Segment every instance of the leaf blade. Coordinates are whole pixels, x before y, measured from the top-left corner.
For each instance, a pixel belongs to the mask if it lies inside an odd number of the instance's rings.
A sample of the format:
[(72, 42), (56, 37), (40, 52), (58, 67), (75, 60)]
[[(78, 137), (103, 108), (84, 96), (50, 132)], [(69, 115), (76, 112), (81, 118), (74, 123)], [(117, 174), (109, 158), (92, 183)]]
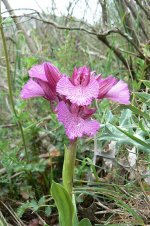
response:
[(117, 126), (115, 126), (116, 128), (127, 136), (131, 139), (135, 141), (141, 145), (148, 149), (150, 149), (150, 145), (144, 141), (133, 135), (126, 131), (125, 131)]
[(54, 199), (58, 210), (59, 216), (60, 225), (63, 226), (72, 226), (72, 224), (74, 216), (74, 209), (71, 198), (68, 193), (63, 186), (53, 181), (51, 188), (51, 192), (52, 196)]
[(92, 226), (92, 224), (90, 223), (89, 219), (85, 218), (81, 220), (78, 226)]

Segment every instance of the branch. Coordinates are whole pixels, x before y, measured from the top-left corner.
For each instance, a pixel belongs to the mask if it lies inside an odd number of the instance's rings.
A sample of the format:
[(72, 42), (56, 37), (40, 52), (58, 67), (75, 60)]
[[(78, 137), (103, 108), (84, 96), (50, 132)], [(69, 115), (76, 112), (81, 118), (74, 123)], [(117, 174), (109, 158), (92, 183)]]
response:
[(2, 15), (9, 12), (9, 13), (13, 11), (13, 12), (16, 11), (21, 11), (19, 10), (23, 11), (21, 10), (26, 11), (35, 11), (33, 12), (38, 14), (39, 12), (37, 10), (30, 8), (16, 8), (18, 9), (13, 9), (7, 10), (2, 12), (1, 15)]
[(135, 1), (137, 4), (143, 11), (146, 15), (148, 20), (150, 20), (150, 14), (148, 10), (146, 10), (146, 8), (141, 4), (141, 0), (135, 0)]
[(57, 29), (63, 30), (76, 31), (84, 31), (86, 33), (97, 36), (99, 35), (102, 36), (106, 36), (111, 34), (112, 33), (119, 33), (117, 28), (110, 29), (106, 31), (102, 32), (104, 33), (99, 33), (93, 28), (90, 29), (92, 30), (86, 29), (87, 28), (80, 26), (82, 27), (72, 27), (59, 25), (59, 24), (55, 22), (50, 20), (45, 20), (44, 17), (43, 19), (39, 13), (38, 14), (39, 18), (35, 16), (33, 16), (30, 14), (24, 14), (20, 16), (11, 16), (11, 18), (22, 17), (27, 17), (31, 19), (34, 19), (38, 21), (42, 22), (46, 24), (48, 24), (56, 28)]
[[(145, 35), (145, 36), (148, 41), (148, 35), (145, 29), (145, 25), (144, 25), (143, 21), (139, 12), (137, 12), (136, 7), (136, 6), (133, 1), (125, 0), (125, 3), (132, 13), (134, 18), (137, 19), (138, 17), (138, 21), (140, 26), (142, 30), (144, 35)], [(139, 13), (139, 18), (138, 16)]]
[(9, 12), (10, 16), (12, 17), (16, 25), (17, 29), (22, 31), (24, 35), (28, 46), (31, 52), (31, 53), (36, 54), (37, 50), (37, 49), (34, 42), (33, 41), (28, 35), (25, 28), (24, 28), (18, 19), (19, 18), (15, 15), (14, 11), (9, 4), (10, 3), (6, 0), (2, 0), (6, 8)]
[(101, 55), (97, 52), (90, 50), (86, 50), (83, 48), (79, 46), (79, 48), (82, 52), (87, 54), (90, 55), (97, 57), (103, 60), (106, 60), (106, 57), (103, 55)]
[[(37, 11), (38, 17), (30, 15), (23, 15), (21, 16), (27, 17), (31, 19), (34, 19), (43, 23), (48, 24), (56, 28), (56, 29), (74, 31), (82, 31), (91, 35), (93, 35), (95, 36), (101, 41), (109, 48), (110, 48), (123, 64), (128, 70), (129, 67), (120, 49), (114, 46), (108, 41), (106, 37), (110, 35), (110, 34), (117, 33), (121, 35), (123, 37), (129, 42), (131, 43), (134, 48), (138, 51), (139, 55), (136, 56), (142, 59), (145, 59), (145, 57), (142, 52), (135, 43), (129, 35), (121, 31), (120, 29), (116, 28), (110, 29), (100, 33), (96, 31), (93, 27), (90, 29), (88, 29), (84, 27), (72, 27), (60, 25), (59, 24), (55, 22), (50, 20), (45, 20)], [(133, 74), (133, 77), (136, 77), (131, 65), (130, 71), (131, 70)], [(11, 17), (17, 17), (19, 16), (14, 15)]]
[(100, 6), (101, 4), (102, 12), (102, 19), (103, 27), (105, 27), (106, 29), (108, 21), (107, 10), (107, 5), (106, 0), (99, 0)]
[[(141, 50), (138, 47), (133, 40), (134, 39), (127, 34), (122, 31), (118, 28), (115, 27), (111, 29), (109, 29), (100, 33), (94, 30), (96, 29), (92, 28), (90, 29), (92, 30), (87, 29), (84, 27), (74, 27), (62, 26), (57, 23), (53, 21), (44, 20), (39, 13), (40, 18), (39, 18), (32, 16), (29, 18), (34, 19), (35, 19), (44, 23), (46, 23), (53, 26), (54, 27), (61, 30), (62, 28), (62, 30), (77, 31), (84, 31), (84, 32), (98, 37), (98, 40), (100, 36), (101, 38), (109, 36), (111, 34), (117, 33), (121, 35), (123, 37), (129, 42), (130, 42), (137, 51), (139, 53), (138, 57), (142, 59), (145, 59), (145, 57)], [(24, 16), (26, 16), (25, 14)]]
[(94, 30), (89, 30), (83, 27), (71, 27), (59, 25), (59, 24), (55, 22), (50, 20), (46, 20), (40, 16), (39, 14), (40, 18), (32, 16), (28, 16), (24, 15), (22, 16), (29, 17), (31, 18), (29, 19), (35, 19), (42, 22), (53, 26), (54, 27), (58, 29), (64, 30), (75, 31), (83, 31), (89, 34), (93, 35), (97, 35), (97, 32), (93, 29)]
[(134, 39), (127, 34), (123, 32), (119, 29), (117, 28), (118, 33), (123, 37), (136, 49), (139, 54), (139, 55), (136, 56), (142, 59), (145, 59), (145, 57), (143, 53), (140, 49), (136, 44), (134, 41)]
[[(115, 28), (116, 29), (112, 29), (102, 32), (104, 33), (100, 33), (96, 32), (93, 28), (94, 31), (86, 29), (87, 28), (79, 27), (70, 27), (62, 26), (52, 21), (48, 21), (40, 18), (40, 19), (35, 17), (31, 17), (32, 19), (36, 19), (48, 24), (52, 25), (53, 26), (58, 29), (73, 31), (83, 31), (89, 34), (95, 35), (98, 39), (99, 40), (103, 42), (108, 48), (112, 49), (114, 53), (121, 61), (128, 70), (128, 65), (120, 50), (115, 47), (109, 43), (107, 39), (105, 38), (112, 33), (120, 33), (122, 35), (122, 34), (119, 30)], [(127, 36), (126, 35), (122, 36), (124, 37), (127, 39)]]
[(121, 59), (120, 60), (127, 69), (128, 67), (128, 65), (124, 57), (118, 47), (117, 49), (113, 44), (112, 46), (108, 40), (107, 40), (106, 36), (104, 37), (98, 36), (98, 39), (102, 42), (109, 48), (112, 50), (113, 50), (114, 54), (118, 57), (117, 58)]
[(129, 10), (128, 12), (128, 8), (126, 6), (125, 1), (119, 0), (115, 0), (115, 3), (119, 6), (117, 7), (118, 13), (119, 15), (121, 20), (122, 20), (125, 31), (128, 32), (133, 39), (137, 46), (138, 45), (139, 47), (139, 42), (136, 32), (135, 32), (133, 23)]
[(8, 124), (6, 125), (0, 125), (0, 128), (5, 128), (16, 127), (18, 125), (16, 124)]

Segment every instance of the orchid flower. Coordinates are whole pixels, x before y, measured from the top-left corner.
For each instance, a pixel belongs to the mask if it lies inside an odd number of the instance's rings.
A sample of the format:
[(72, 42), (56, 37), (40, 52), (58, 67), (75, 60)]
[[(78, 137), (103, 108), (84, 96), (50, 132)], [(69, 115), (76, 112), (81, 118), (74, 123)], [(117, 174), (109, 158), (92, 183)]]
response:
[(57, 92), (62, 95), (65, 95), (66, 99), (70, 100), (71, 102), (82, 106), (91, 104), (92, 100), (97, 98), (98, 96), (99, 90), (99, 86), (98, 82), (94, 76), (91, 76), (90, 70), (85, 66), (84, 67), (76, 68), (74, 70), (73, 74), (71, 78), (65, 76), (60, 79), (57, 85)]
[(50, 63), (47, 62), (40, 65), (33, 66), (29, 71), (29, 75), (30, 79), (24, 86), (21, 92), (21, 97), (24, 99), (32, 98), (41, 96), (51, 102), (54, 101), (57, 105), (55, 111), (57, 113), (58, 119), (63, 124), (65, 128), (66, 134), (70, 140), (74, 140), (79, 137), (83, 137), (85, 135), (89, 136), (93, 136), (97, 132), (101, 125), (95, 120), (91, 119), (91, 116), (95, 113), (96, 109), (89, 108), (93, 100), (107, 98), (113, 101), (117, 102), (121, 104), (129, 104), (130, 93), (129, 92), (128, 86), (124, 81), (116, 79), (115, 77), (111, 76), (104, 78), (100, 75), (95, 76), (95, 72), (91, 72), (90, 69), (85, 66), (77, 68), (75, 68), (71, 77), (61, 74), (57, 67)]
[(99, 84), (99, 90), (98, 99), (108, 98), (109, 99), (115, 102), (117, 102), (121, 104), (126, 104), (126, 105), (130, 103), (130, 95), (127, 83), (121, 80), (117, 80), (116, 78), (112, 76), (108, 76), (108, 77), (103, 79), (100, 74), (100, 76), (98, 76), (97, 80)]
[(44, 64), (33, 66), (29, 71), (29, 75), (30, 79), (29, 80), (24, 86), (21, 92), (21, 98), (26, 99), (37, 97), (41, 97), (40, 96), (50, 101), (57, 101), (58, 96), (56, 92), (56, 87), (57, 83), (62, 76), (62, 75), (59, 71), (53, 64), (47, 63), (42, 63)]
[[(29, 75), (30, 79), (24, 86), (21, 92), (21, 98), (26, 99), (37, 97), (42, 97), (48, 100), (53, 110), (57, 115), (58, 121), (62, 123), (64, 126), (66, 134), (70, 141), (69, 149), (65, 149), (63, 168), (62, 176), (64, 193), (66, 197), (66, 190), (72, 201), (73, 178), (76, 156), (76, 152), (77, 138), (85, 136), (92, 136), (96, 134), (100, 127), (99, 122), (91, 118), (94, 114), (96, 112), (96, 108), (91, 108), (90, 106), (95, 99), (100, 99), (107, 98), (113, 101), (123, 104), (129, 104), (129, 98), (130, 96), (128, 86), (123, 80), (119, 80), (112, 76), (108, 76), (107, 78), (102, 78), (102, 75), (96, 75), (95, 72), (91, 72), (90, 69), (85, 66), (79, 68), (75, 68), (71, 77), (65, 75), (60, 72), (53, 64), (47, 62), (40, 65), (33, 66), (29, 71)], [(71, 216), (69, 225), (72, 225), (73, 220)], [(56, 197), (52, 191), (52, 196), (56, 202)], [(51, 189), (54, 190), (54, 182)], [(61, 187), (58, 183), (56, 187)], [(56, 103), (54, 108), (53, 103)], [(66, 203), (69, 199), (66, 198)]]
[(96, 120), (88, 119), (96, 110), (97, 109), (90, 109), (86, 106), (79, 106), (75, 104), (67, 103), (66, 103), (62, 101), (60, 102), (59, 102), (57, 107), (58, 113), (58, 120), (63, 123), (64, 126), (66, 131), (66, 134), (70, 140), (73, 140), (77, 138), (78, 137), (82, 137), (83, 135), (92, 136), (95, 134), (100, 127), (99, 123)]

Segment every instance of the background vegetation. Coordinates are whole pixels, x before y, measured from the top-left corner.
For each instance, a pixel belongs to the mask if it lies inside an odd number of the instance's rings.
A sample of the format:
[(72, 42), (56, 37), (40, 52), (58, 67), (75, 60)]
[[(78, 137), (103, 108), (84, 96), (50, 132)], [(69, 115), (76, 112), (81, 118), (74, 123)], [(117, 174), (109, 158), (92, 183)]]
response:
[[(150, 47), (149, 34), (150, 6), (148, 0), (99, 0), (95, 6), (96, 12), (100, 20), (90, 23), (84, 19), (74, 18), (73, 13), (75, 7), (85, 5), (84, 16), (90, 9), (92, 2), (85, 1), (68, 1), (67, 15), (56, 16), (54, 8), (54, 0), (50, 12), (38, 12), (31, 9), (19, 17), (16, 10), (12, 10), (8, 1), (2, 0), (9, 14), (8, 18), (1, 12), (1, 32), (3, 26), (4, 38), (2, 33), (0, 41), (0, 72), (1, 76), (0, 85), (0, 208), (0, 225), (27, 225), (31, 226), (42, 225), (57, 225), (58, 219), (56, 208), (50, 194), (50, 188), (52, 180), (61, 182), (61, 174), (63, 158), (64, 145), (69, 143), (64, 133), (64, 128), (57, 122), (56, 117), (51, 111), (48, 102), (40, 98), (32, 100), (24, 101), (19, 97), (20, 91), (24, 84), (28, 79), (28, 71), (33, 65), (48, 61), (53, 63), (64, 73), (71, 74), (75, 66), (87, 65), (98, 74), (102, 73), (104, 77), (111, 74), (126, 81), (129, 85), (131, 93), (131, 106), (119, 106), (106, 100), (94, 103), (98, 109), (95, 117), (101, 122), (101, 128), (96, 137), (79, 140), (75, 171), (74, 190), (76, 197), (79, 217), (88, 217), (94, 225), (150, 225), (150, 164), (150, 92)], [(9, 60), (7, 62), (6, 50), (4, 44), (5, 39)]]

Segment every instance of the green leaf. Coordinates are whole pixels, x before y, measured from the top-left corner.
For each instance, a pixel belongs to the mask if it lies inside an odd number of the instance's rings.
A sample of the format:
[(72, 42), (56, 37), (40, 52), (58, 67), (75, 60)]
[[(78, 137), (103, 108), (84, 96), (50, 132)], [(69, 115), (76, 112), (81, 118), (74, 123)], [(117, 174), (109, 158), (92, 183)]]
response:
[(81, 220), (78, 226), (92, 226), (92, 224), (90, 223), (89, 219), (85, 218)]
[(41, 206), (45, 204), (45, 200), (46, 202), (44, 195), (43, 198), (42, 196), (38, 202), (38, 205)]
[(117, 126), (116, 127), (116, 128), (130, 138), (136, 142), (143, 146), (148, 150), (150, 150), (150, 144), (149, 144), (135, 136), (128, 132), (123, 130)]
[(146, 86), (149, 88), (150, 88), (150, 81), (146, 80), (141, 80), (144, 84)]
[(35, 200), (31, 200), (30, 205), (31, 208), (35, 211), (37, 211), (39, 209), (39, 205), (38, 204)]
[(72, 197), (72, 201), (74, 208), (74, 215), (73, 222), (73, 226), (78, 226), (79, 221), (78, 220), (77, 212), (76, 203), (75, 196), (73, 193)]
[(134, 94), (141, 98), (141, 99), (146, 100), (150, 100), (150, 94), (143, 92), (135, 92)]
[(25, 68), (26, 67), (29, 69), (30, 68), (35, 64), (37, 64), (38, 60), (36, 57), (25, 57), (22, 59), (24, 64), (25, 64)]
[(51, 207), (49, 206), (48, 205), (45, 209), (45, 214), (48, 218), (49, 217), (52, 211)]
[(52, 197), (54, 198), (58, 211), (59, 215), (59, 222), (61, 226), (72, 226), (73, 222), (74, 214), (74, 209), (71, 198), (68, 193), (63, 186), (53, 181), (52, 183), (51, 190)]
[(96, 180), (97, 182), (99, 179), (98, 174), (97, 174), (95, 166), (90, 158), (86, 158), (90, 165)]
[(0, 226), (8, 226), (8, 224), (1, 211), (0, 212)]
[(130, 109), (124, 109), (121, 114), (120, 121), (119, 119), (120, 123), (119, 122), (120, 126), (125, 126), (131, 124), (132, 112)]
[(146, 113), (140, 110), (133, 105), (127, 105), (127, 106), (130, 110), (136, 114), (140, 115), (144, 117), (149, 120), (150, 118), (150, 116)]

